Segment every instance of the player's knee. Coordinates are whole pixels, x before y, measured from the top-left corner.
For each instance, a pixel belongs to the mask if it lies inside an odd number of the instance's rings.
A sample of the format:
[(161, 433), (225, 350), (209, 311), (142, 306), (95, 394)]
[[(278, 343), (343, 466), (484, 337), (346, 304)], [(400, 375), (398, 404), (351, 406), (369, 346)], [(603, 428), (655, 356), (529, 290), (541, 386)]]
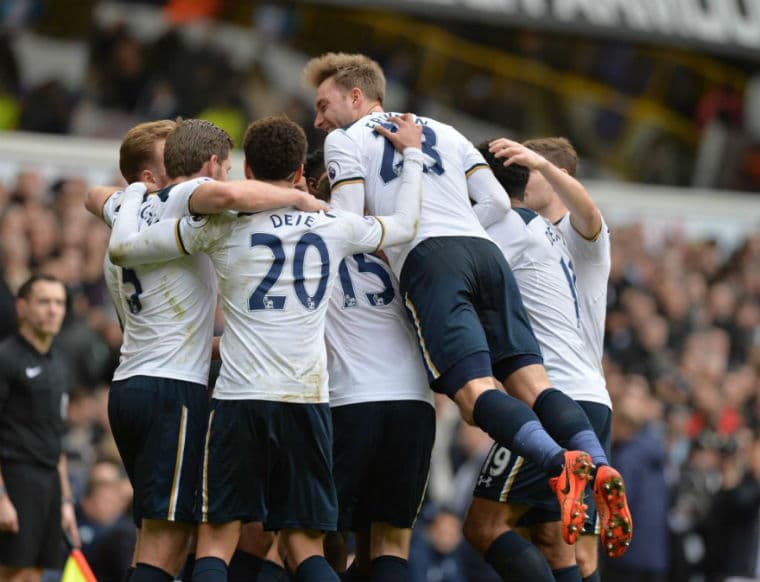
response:
[(575, 548), (565, 543), (561, 535), (561, 530), (559, 522), (551, 522), (537, 525), (530, 528), (530, 534), (532, 543), (537, 547), (546, 559), (552, 569), (555, 570), (571, 566), (575, 564)]
[(493, 522), (480, 519), (476, 513), (468, 512), (463, 525), (463, 534), (465, 538), (470, 544), (474, 548), (481, 554), (485, 554), (496, 537), (502, 533), (499, 529), (506, 529), (503, 527), (498, 529)]
[(484, 393), (489, 390), (497, 389), (495, 379), (490, 378), (481, 378), (470, 380), (454, 394), (454, 400), (458, 407), (462, 418), (467, 424), (474, 425), (474, 411), (475, 405), (479, 397)]
[(404, 559), (408, 559), (411, 536), (411, 528), (400, 528), (384, 522), (373, 522), (371, 529), (371, 558), (374, 559), (381, 556), (395, 556)]
[(582, 577), (589, 577), (598, 567), (598, 537), (594, 535), (582, 535), (576, 544), (575, 549), (575, 555)]

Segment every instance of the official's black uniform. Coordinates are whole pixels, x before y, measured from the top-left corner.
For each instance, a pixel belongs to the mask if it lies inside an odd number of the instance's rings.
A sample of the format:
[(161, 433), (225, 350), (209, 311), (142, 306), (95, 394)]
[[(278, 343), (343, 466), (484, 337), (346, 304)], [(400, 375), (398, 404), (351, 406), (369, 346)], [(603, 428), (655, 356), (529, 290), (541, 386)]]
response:
[(59, 568), (62, 560), (61, 497), (60, 479), (57, 467), (60, 458), (62, 437), (64, 432), (69, 377), (64, 363), (53, 348), (46, 354), (41, 354), (18, 333), (0, 342), (0, 468), (8, 495), (18, 514), (19, 533), (0, 532), (0, 564), (15, 567), (28, 567)]

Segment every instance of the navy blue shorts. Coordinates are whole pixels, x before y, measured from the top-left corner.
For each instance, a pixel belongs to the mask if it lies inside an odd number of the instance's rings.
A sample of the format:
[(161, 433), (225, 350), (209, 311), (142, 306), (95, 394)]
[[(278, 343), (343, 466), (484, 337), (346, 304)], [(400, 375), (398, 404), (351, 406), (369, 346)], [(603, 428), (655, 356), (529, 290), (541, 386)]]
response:
[(384, 522), (399, 528), (411, 528), (414, 524), (426, 490), (435, 431), (435, 410), (428, 402), (406, 400), (350, 404), (332, 408), (334, 435), (334, 477), (338, 496), (339, 510), (338, 527), (340, 531), (363, 531), (373, 522)]
[[(476, 497), (512, 504), (524, 504), (532, 507), (520, 520), (519, 524), (526, 526), (538, 523), (546, 523), (560, 520), (560, 512), (556, 497), (549, 487), (548, 478), (537, 465), (513, 453), (504, 447), (494, 443), (481, 469), (473, 494)], [(611, 444), (611, 411), (607, 406), (597, 403), (577, 402), (585, 411), (609, 459)], [(593, 486), (591, 481), (586, 490), (585, 502), (588, 506), (588, 517), (583, 533), (595, 533), (596, 521), (596, 509), (593, 497)]]
[(30, 567), (57, 569), (63, 565), (63, 537), (61, 527), (61, 485), (60, 476), (56, 467), (45, 467), (29, 463), (10, 461), (3, 461), (0, 466), (7, 493), (17, 512), (19, 527), (19, 533), (0, 531), (0, 564), (9, 567), (25, 568)]
[(501, 381), (523, 366), (543, 363), (539, 346), (531, 328), (514, 276), (498, 246), (490, 240), (476, 237), (437, 237), (424, 240), (412, 249), (404, 263), (400, 279), (400, 291), (404, 299), (408, 314), (416, 330), (432, 390), (452, 396), (467, 382), (476, 378), (494, 376)]
[(332, 426), (329, 404), (290, 403), (258, 400), (224, 400), (212, 399), (210, 409), (199, 493), (198, 518), (204, 523), (220, 524), (232, 521), (263, 521), (266, 530), (294, 529), (337, 530), (337, 500), (332, 474)]
[(151, 519), (195, 523), (195, 493), (205, 431), (208, 405), (207, 388), (200, 384), (170, 379), (141, 376), (134, 376), (125, 380), (113, 382), (109, 394), (108, 413), (113, 435), (127, 473), (134, 489), (133, 514), (136, 525), (140, 526), (142, 519)]

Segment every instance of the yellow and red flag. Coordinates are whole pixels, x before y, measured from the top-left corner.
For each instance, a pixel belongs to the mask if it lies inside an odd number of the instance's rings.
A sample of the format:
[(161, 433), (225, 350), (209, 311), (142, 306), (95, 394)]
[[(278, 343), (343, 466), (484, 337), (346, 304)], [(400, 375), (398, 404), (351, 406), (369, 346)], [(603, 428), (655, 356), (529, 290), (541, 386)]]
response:
[(80, 549), (73, 549), (70, 553), (63, 570), (61, 582), (97, 582), (97, 581), (90, 567)]

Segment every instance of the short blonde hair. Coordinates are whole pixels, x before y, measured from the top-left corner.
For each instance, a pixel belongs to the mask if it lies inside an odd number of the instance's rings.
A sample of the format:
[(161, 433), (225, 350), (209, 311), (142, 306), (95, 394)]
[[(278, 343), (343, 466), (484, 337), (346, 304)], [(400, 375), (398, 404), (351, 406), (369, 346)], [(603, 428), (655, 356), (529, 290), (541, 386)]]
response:
[(368, 99), (375, 100), (382, 104), (385, 96), (386, 84), (384, 73), (378, 63), (365, 55), (329, 52), (308, 61), (303, 74), (305, 84), (316, 89), (327, 79), (332, 78), (339, 87), (350, 90), (355, 87), (360, 89)]
[(565, 169), (571, 176), (575, 176), (577, 170), (578, 160), (578, 156), (576, 151), (567, 138), (561, 137), (549, 137), (545, 138), (532, 139), (522, 142), (524, 146), (536, 152), (544, 157), (560, 169)]
[(139, 181), (141, 172), (156, 161), (163, 165), (163, 159), (155, 160), (156, 144), (159, 140), (165, 140), (176, 127), (175, 121), (166, 119), (162, 120), (142, 123), (135, 126), (129, 130), (121, 144), (120, 149), (119, 163), (121, 174), (128, 183)]

